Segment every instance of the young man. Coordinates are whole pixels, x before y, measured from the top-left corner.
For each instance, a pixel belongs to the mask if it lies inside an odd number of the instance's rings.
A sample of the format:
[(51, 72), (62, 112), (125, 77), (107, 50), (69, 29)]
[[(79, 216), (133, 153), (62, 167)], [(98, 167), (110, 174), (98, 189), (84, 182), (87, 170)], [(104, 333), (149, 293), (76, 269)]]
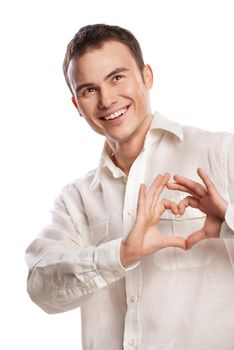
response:
[[(134, 36), (128, 31), (120, 27), (99, 24), (82, 27), (69, 44), (64, 61), (64, 74), (72, 95), (72, 100), (79, 113), (95, 131), (105, 137), (105, 144), (98, 168), (65, 187), (54, 205), (52, 221), (31, 244), (27, 250), (27, 261), (29, 266), (28, 291), (33, 301), (49, 313), (63, 312), (81, 306), (83, 349), (119, 350), (124, 349), (179, 349), (214, 349), (231, 350), (234, 345), (234, 311), (232, 303), (234, 292), (234, 273), (233, 269), (234, 251), (232, 236), (234, 229), (234, 159), (231, 152), (234, 148), (234, 136), (227, 133), (212, 133), (173, 123), (157, 112), (153, 115), (151, 111), (149, 94), (153, 81), (153, 74), (150, 66), (144, 64), (140, 47)], [(170, 174), (174, 176), (175, 183), (169, 182)]]

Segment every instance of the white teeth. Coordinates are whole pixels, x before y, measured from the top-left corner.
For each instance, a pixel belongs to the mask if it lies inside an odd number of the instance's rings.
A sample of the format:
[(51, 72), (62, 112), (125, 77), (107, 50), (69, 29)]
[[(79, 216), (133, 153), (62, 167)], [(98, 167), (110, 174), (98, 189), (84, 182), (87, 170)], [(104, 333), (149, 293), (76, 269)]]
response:
[(107, 116), (102, 117), (106, 120), (109, 120), (114, 119), (118, 117), (126, 112), (127, 108), (123, 108), (125, 109), (122, 109), (114, 113)]

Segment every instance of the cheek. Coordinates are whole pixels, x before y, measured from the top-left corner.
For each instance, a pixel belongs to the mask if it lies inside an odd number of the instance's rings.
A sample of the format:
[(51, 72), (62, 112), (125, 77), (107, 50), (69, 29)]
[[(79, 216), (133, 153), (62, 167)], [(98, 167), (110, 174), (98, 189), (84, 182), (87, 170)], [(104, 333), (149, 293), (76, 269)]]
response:
[(94, 96), (93, 97), (82, 101), (82, 102), (79, 103), (79, 108), (83, 115), (88, 117), (88, 118), (92, 117), (93, 113), (94, 113), (97, 102)]
[(149, 95), (147, 89), (145, 87), (139, 86), (139, 87), (136, 92), (135, 97), (136, 104), (137, 104), (139, 109), (144, 110), (147, 108), (148, 108), (149, 102)]
[(119, 95), (125, 96), (134, 100), (137, 102), (137, 100), (143, 100), (146, 98), (147, 94), (147, 90), (144, 84), (136, 79), (136, 80), (127, 81), (127, 82), (118, 86), (116, 91), (118, 94)]

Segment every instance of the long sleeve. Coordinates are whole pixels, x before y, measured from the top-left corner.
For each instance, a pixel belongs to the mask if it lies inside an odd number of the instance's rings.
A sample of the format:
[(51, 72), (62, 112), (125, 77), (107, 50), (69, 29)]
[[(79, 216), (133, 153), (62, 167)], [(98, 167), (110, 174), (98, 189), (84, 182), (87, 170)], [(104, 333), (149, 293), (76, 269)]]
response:
[(225, 239), (225, 243), (233, 269), (234, 269), (234, 234), (233, 236), (234, 230), (234, 136), (230, 135), (229, 141), (227, 144), (226, 158), (224, 163), (226, 172), (227, 184), (227, 191), (229, 196), (228, 201), (229, 202), (225, 217), (225, 221), (223, 225), (222, 230), (224, 234), (222, 235)]
[(119, 256), (120, 238), (96, 246), (87, 244), (85, 238), (79, 230), (73, 220), (61, 196), (55, 203), (52, 213), (52, 222), (42, 230), (37, 239), (33, 241), (26, 251), (26, 260), (29, 268), (28, 283), (28, 292), (32, 300), (48, 313), (59, 313), (79, 306), (91, 296), (97, 290), (125, 276), (127, 270), (120, 263)]
[(234, 232), (234, 152), (234, 136), (230, 134), (229, 133), (225, 140), (223, 148), (223, 163), (225, 178), (227, 198), (228, 202), (228, 206), (225, 217), (224, 228), (222, 229), (223, 233), (225, 230), (229, 232), (227, 233), (222, 235), (223, 238), (230, 238), (230, 232)]
[(229, 227), (234, 231), (234, 136), (232, 136), (230, 140), (227, 155), (227, 170), (228, 186), (229, 200), (229, 204), (226, 215), (226, 221)]

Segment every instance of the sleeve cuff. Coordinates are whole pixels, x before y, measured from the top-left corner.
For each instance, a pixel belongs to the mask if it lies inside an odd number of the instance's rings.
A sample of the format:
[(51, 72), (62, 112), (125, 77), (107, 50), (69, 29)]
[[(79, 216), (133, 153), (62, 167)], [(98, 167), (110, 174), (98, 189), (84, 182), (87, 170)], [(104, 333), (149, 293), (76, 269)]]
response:
[(124, 277), (128, 271), (133, 269), (139, 265), (140, 261), (135, 264), (130, 266), (126, 268), (121, 264), (120, 259), (120, 246), (122, 239), (123, 238), (118, 238), (120, 239), (113, 240), (100, 245), (96, 248), (95, 253), (95, 260), (96, 266), (100, 273), (105, 275), (106, 276), (113, 276)]
[(234, 238), (234, 204), (229, 204), (225, 214), (225, 220), (222, 225), (220, 235), (221, 238)]

